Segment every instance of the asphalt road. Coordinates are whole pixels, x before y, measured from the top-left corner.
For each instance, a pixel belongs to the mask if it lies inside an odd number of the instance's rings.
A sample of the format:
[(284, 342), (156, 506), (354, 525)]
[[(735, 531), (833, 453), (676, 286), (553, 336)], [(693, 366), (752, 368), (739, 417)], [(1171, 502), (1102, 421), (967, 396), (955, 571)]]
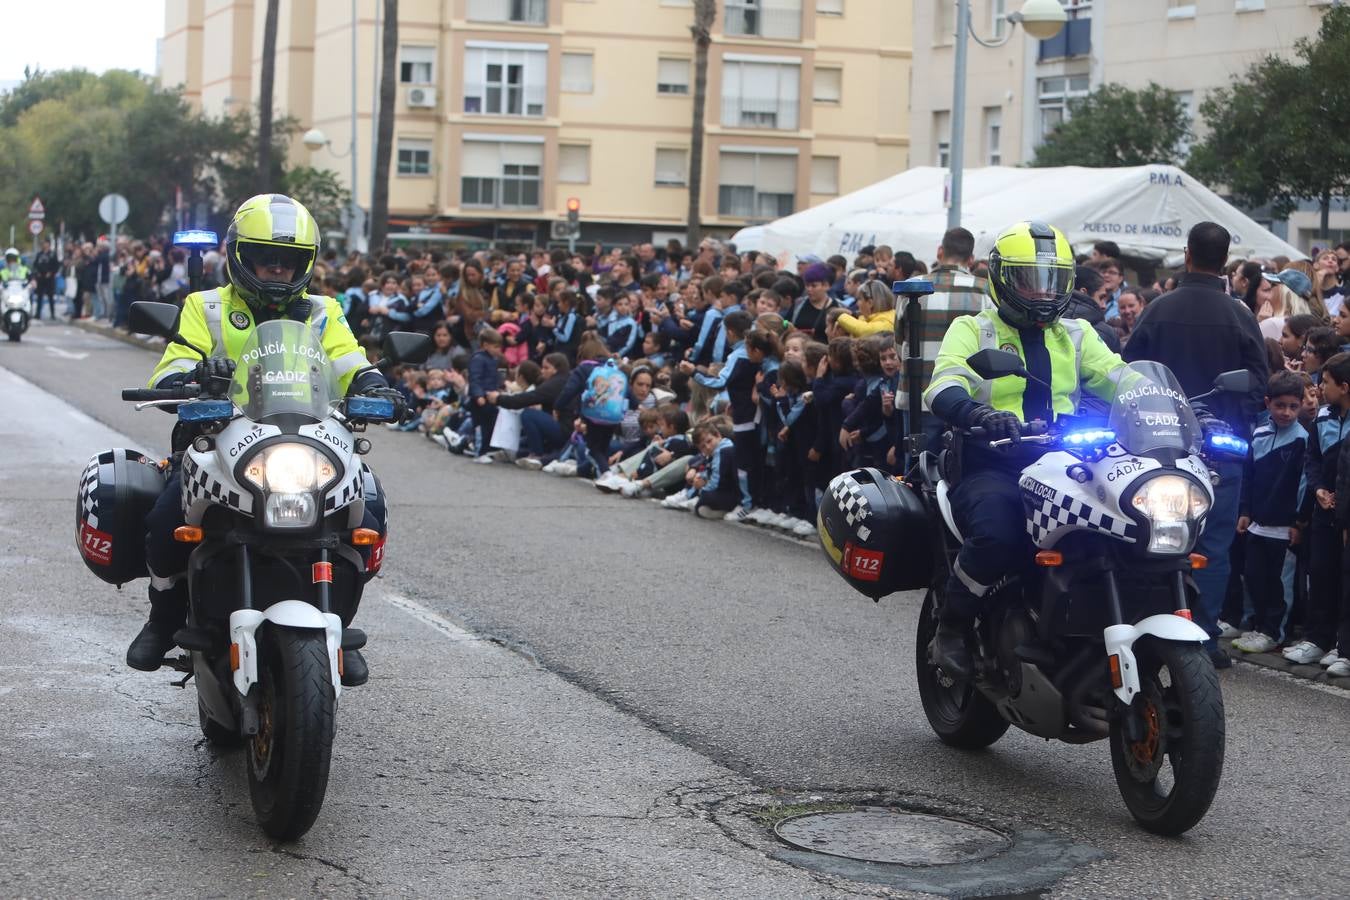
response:
[[(9, 724), (0, 746), (0, 894), (409, 895), (808, 896), (891, 893), (897, 885), (972, 894), (1014, 894), (1048, 886), (1052, 896), (1338, 896), (1350, 878), (1350, 763), (1344, 750), (1350, 695), (1241, 665), (1221, 674), (1229, 721), (1225, 780), (1208, 818), (1182, 839), (1157, 839), (1136, 828), (1117, 795), (1105, 744), (1069, 747), (1012, 732), (986, 753), (946, 750), (929, 733), (913, 686), (912, 635), (919, 597), (903, 594), (876, 605), (848, 591), (813, 546), (601, 494), (590, 486), (501, 466), (474, 466), (415, 436), (378, 432), (370, 460), (388, 491), (394, 524), (385, 576), (371, 590), (358, 621), (370, 632), (371, 685), (343, 693), (329, 797), (315, 830), (295, 846), (275, 848), (252, 825), (241, 759), (201, 746), (190, 695), (120, 664), (145, 609), (141, 583), (119, 593), (86, 573), (72, 544), (71, 514), (78, 475), (89, 454), (116, 443), (163, 451), (169, 418), (119, 402), (116, 390), (144, 382), (154, 354), (65, 326), (43, 326), (0, 355), (0, 536), (11, 567), (0, 602), (0, 708)], [(992, 866), (959, 869), (960, 878), (890, 879), (877, 870), (815, 871), (795, 867), (749, 814), (765, 806), (813, 799), (882, 802), (948, 812), (1004, 829), (1054, 859), (1020, 883)]]

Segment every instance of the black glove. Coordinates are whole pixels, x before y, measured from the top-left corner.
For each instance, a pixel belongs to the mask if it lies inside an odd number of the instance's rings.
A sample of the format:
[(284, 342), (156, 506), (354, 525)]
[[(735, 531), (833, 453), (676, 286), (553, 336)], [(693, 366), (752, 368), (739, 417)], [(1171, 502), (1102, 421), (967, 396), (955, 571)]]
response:
[(399, 390), (386, 386), (366, 389), (361, 392), (362, 396), (389, 400), (394, 405), (394, 414), (393, 421), (397, 423), (405, 422), (410, 420), (412, 413), (408, 406), (407, 399)]
[(1216, 416), (1203, 405), (1197, 405), (1192, 408), (1201, 429), (1203, 439), (1207, 440), (1211, 435), (1233, 435), (1233, 430), (1226, 421)]
[(212, 394), (227, 397), (235, 369), (235, 361), (220, 357), (210, 357), (203, 360), (196, 365), (191, 380), (201, 385), (203, 394)]
[(995, 409), (985, 406), (979, 406), (970, 416), (970, 426), (982, 428), (988, 440), (1009, 439), (1016, 443), (1021, 442), (1021, 421), (1014, 413)]

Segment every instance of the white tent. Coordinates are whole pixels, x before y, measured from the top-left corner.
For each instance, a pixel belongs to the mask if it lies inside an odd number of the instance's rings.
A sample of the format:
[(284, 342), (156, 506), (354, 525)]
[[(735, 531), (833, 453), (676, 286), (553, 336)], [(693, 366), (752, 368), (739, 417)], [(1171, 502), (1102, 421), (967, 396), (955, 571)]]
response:
[[(976, 256), (986, 256), (1000, 230), (1014, 222), (1033, 218), (1063, 229), (1076, 251), (1085, 252), (1097, 241), (1112, 240), (1122, 248), (1122, 254), (1179, 266), (1189, 228), (1206, 219), (1221, 224), (1233, 234), (1231, 254), (1236, 257), (1305, 257), (1177, 167), (1153, 165), (1140, 167), (1095, 169), (1077, 167), (1047, 168), (990, 167), (965, 171), (962, 223), (976, 236)], [(863, 246), (884, 244), (914, 253), (920, 260), (931, 260), (946, 228), (946, 168), (922, 167), (909, 170), (829, 202), (764, 225), (743, 229), (732, 238), (739, 250), (762, 250), (778, 257), (780, 265), (792, 264), (794, 256), (839, 254), (851, 259)]]

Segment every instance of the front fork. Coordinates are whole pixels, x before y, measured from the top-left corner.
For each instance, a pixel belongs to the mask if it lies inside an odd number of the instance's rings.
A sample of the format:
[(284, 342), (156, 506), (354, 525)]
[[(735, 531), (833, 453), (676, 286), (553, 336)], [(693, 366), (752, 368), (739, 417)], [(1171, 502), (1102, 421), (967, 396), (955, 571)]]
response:
[(1143, 724), (1138, 716), (1128, 714), (1141, 689), (1139, 665), (1132, 648), (1137, 639), (1147, 635), (1163, 640), (1182, 642), (1203, 642), (1208, 639), (1207, 633), (1192, 621), (1187, 595), (1185, 571), (1179, 569), (1171, 573), (1174, 613), (1150, 616), (1134, 624), (1126, 623), (1115, 571), (1107, 569), (1103, 574), (1110, 625), (1103, 630), (1110, 682), (1125, 713), (1123, 723), (1127, 738), (1132, 741), (1141, 741)]

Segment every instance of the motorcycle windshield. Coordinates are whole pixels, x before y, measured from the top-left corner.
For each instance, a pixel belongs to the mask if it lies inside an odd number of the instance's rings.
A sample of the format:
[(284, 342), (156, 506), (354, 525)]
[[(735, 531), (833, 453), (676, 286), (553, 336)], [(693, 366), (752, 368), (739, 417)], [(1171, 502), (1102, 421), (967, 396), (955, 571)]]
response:
[(1155, 362), (1139, 361), (1122, 368), (1114, 377), (1114, 398), (1109, 415), (1109, 428), (1115, 433), (1117, 442), (1131, 454), (1145, 454), (1155, 451), (1177, 451), (1184, 454), (1198, 451), (1201, 439), (1201, 429), (1184, 391), (1173, 374), (1166, 366)]
[(320, 422), (327, 417), (332, 403), (341, 396), (336, 377), (328, 357), (319, 341), (307, 324), (288, 320), (261, 323), (248, 338), (237, 360), (231, 391), (231, 399), (247, 417), (256, 421), (284, 414), (297, 415)]

